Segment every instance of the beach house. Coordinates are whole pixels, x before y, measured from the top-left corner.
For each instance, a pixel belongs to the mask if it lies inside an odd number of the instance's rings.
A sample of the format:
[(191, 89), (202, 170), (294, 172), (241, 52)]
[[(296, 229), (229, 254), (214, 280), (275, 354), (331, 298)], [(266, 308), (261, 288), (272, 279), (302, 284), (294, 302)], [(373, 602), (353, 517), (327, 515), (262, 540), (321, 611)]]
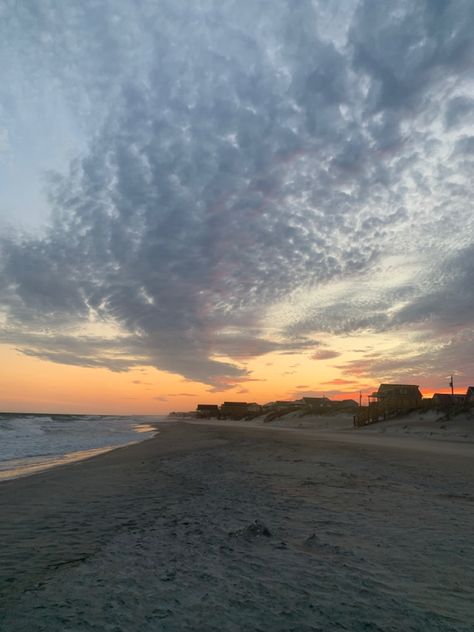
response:
[(217, 418), (219, 415), (219, 409), (218, 405), (212, 404), (197, 404), (196, 415), (199, 418)]
[(394, 408), (401, 409), (418, 408), (422, 400), (422, 396), (418, 385), (402, 384), (381, 384), (377, 392), (372, 394), (371, 397), (385, 408)]
[(465, 402), (465, 395), (444, 393), (435, 393), (432, 398), (432, 407), (438, 409), (446, 409), (458, 406), (463, 406)]
[(330, 408), (332, 402), (326, 397), (303, 397), (303, 400), (306, 407), (310, 409), (311, 412), (317, 412), (321, 413), (326, 409)]
[(359, 405), (358, 402), (352, 399), (344, 399), (346, 400), (341, 400), (331, 401), (331, 407), (337, 410), (346, 410), (358, 408)]
[(238, 420), (243, 418), (249, 414), (249, 407), (250, 405), (246, 402), (224, 402), (220, 408), (220, 417), (225, 418)]
[(377, 392), (372, 393), (369, 397), (368, 418), (374, 422), (381, 418), (384, 419), (391, 416), (411, 411), (422, 407), (422, 396), (418, 385), (404, 384), (381, 384)]
[(474, 386), (469, 386), (467, 389), (464, 399), (464, 404), (467, 406), (474, 406)]

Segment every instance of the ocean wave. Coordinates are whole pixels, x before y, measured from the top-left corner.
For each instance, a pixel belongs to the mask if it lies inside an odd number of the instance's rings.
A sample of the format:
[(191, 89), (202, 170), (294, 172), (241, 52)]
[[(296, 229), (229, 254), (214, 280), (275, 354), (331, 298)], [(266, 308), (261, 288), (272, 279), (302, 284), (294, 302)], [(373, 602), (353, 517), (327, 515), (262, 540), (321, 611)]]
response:
[(61, 457), (72, 453), (116, 447), (151, 437), (157, 430), (150, 424), (150, 420), (138, 417), (103, 416), (99, 415), (25, 414), (3, 413), (0, 417), (0, 464), (18, 459), (34, 460), (40, 457)]

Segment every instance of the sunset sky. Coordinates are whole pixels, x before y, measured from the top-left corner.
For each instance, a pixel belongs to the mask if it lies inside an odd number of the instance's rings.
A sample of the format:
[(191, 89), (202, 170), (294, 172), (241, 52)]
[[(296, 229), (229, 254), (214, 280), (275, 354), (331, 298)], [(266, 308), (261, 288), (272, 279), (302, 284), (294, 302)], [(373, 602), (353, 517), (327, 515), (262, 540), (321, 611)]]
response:
[(150, 413), (195, 409), (196, 404), (233, 400), (265, 402), (309, 395), (356, 397), (390, 381), (419, 384), (423, 393), (448, 390), (449, 374), (461, 393), (474, 379), (474, 6), (471, 0), (129, 0), (3, 0), (0, 7), (0, 409), (7, 411)]

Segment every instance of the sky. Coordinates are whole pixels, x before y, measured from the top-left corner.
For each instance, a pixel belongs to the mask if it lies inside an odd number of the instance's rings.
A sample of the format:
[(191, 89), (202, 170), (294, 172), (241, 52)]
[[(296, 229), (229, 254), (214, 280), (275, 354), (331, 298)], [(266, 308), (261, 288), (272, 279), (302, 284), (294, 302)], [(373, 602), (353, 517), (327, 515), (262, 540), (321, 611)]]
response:
[(341, 399), (370, 393), (382, 382), (415, 383), (426, 394), (447, 391), (450, 374), (460, 392), (474, 382), (474, 38), (474, 7), (471, 0), (193, 0), (44, 0), (0, 1), (0, 409), (54, 412), (154, 413), (194, 409), (197, 403), (293, 399), (307, 394)]

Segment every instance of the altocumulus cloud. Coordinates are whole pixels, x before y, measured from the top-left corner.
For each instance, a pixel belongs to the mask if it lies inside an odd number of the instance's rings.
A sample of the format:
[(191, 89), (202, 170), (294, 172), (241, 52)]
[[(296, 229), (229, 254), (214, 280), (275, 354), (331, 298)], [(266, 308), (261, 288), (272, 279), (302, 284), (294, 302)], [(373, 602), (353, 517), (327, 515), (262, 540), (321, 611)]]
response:
[[(180, 0), (85, 2), (3, 5), (3, 55), (28, 77), (31, 91), (52, 85), (76, 120), (85, 149), (71, 162), (68, 172), (49, 175), (50, 224), (40, 237), (4, 235), (1, 242), (1, 297), (6, 331), (2, 339), (32, 354), (55, 361), (122, 370), (144, 363), (213, 385), (238, 384), (248, 377), (240, 359), (275, 351), (286, 352), (311, 348), (313, 332), (389, 327), (420, 319), (420, 309), (430, 310), (444, 296), (430, 276), (423, 287), (414, 284), (397, 319), (390, 312), (392, 294), (375, 298), (376, 316), (344, 302), (343, 324), (337, 327), (338, 305), (288, 328), (278, 339), (268, 339), (260, 325), (263, 312), (297, 287), (317, 288), (333, 281), (368, 274), (386, 252), (415, 251), (421, 241), (437, 254), (437, 229), (442, 225), (446, 256), (454, 257), (460, 247), (469, 259), (468, 231), (472, 193), (466, 161), (472, 159), (471, 138), (465, 130), (473, 114), (468, 61), (471, 55), (474, 13), (469, 2), (399, 2), (394, 10), (372, 0), (345, 2), (342, 20), (339, 2), (261, 0), (184, 2)], [(123, 332), (116, 340), (77, 337), (77, 328), (89, 321), (112, 323)], [(4, 116), (14, 118), (15, 84), (4, 91)], [(337, 35), (326, 29), (341, 18)]]

